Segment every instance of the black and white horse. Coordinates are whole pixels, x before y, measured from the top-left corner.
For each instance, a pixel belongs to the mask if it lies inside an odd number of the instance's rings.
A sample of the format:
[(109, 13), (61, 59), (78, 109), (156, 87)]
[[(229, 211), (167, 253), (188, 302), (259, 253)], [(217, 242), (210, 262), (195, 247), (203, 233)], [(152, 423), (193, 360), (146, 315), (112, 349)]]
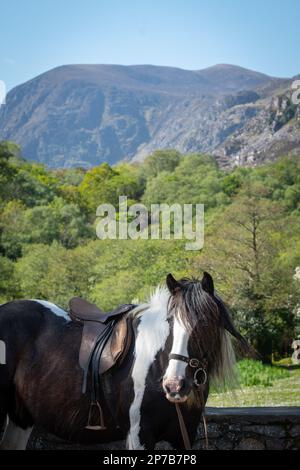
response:
[(108, 429), (94, 432), (85, 428), (90, 408), (90, 393), (82, 394), (82, 372), (78, 363), (78, 354), (83, 327), (70, 320), (67, 313), (55, 305), (45, 301), (33, 300), (12, 301), (0, 307), (0, 342), (6, 346), (6, 363), (0, 366), (0, 429), (6, 427), (0, 449), (25, 449), (33, 426), (37, 424), (56, 436), (76, 442), (89, 443), (106, 443), (127, 437), (127, 449), (153, 449), (157, 441), (165, 440), (178, 449), (184, 448), (174, 403), (179, 403), (186, 425), (191, 443), (194, 441), (208, 394), (210, 381), (231, 375), (234, 359), (229, 332), (241, 342), (246, 342), (234, 328), (224, 304), (215, 292), (211, 276), (205, 272), (202, 281), (194, 279), (175, 280), (172, 275), (167, 275), (167, 287), (159, 287), (147, 303), (136, 307), (128, 314), (134, 330), (134, 339), (128, 353), (121, 366), (113, 369), (105, 380), (105, 401), (104, 414)]

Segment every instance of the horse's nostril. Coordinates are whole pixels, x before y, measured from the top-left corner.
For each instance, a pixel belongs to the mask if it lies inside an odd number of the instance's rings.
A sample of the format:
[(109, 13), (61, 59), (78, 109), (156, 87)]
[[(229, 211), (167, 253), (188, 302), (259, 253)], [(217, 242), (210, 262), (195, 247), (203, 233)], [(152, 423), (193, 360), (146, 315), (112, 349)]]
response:
[(185, 385), (185, 380), (180, 378), (180, 379), (171, 379), (164, 383), (164, 388), (165, 390), (169, 395), (174, 397), (176, 395), (182, 391)]

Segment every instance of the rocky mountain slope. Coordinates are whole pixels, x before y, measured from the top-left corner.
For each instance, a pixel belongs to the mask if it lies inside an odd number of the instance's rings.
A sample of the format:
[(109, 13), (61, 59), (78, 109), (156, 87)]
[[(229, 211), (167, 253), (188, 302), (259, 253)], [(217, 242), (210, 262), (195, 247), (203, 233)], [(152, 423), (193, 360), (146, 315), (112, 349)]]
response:
[(92, 166), (107, 160), (111, 165), (122, 159), (138, 161), (157, 148), (175, 148), (182, 152), (211, 152), (224, 167), (240, 164), (256, 164), (263, 160), (276, 158), (279, 154), (289, 152), (300, 153), (300, 131), (299, 108), (290, 102), (292, 79), (279, 79), (231, 65), (220, 65), (197, 71), (191, 71), (168, 67), (101, 65), (71, 65), (59, 67), (43, 74), (13, 89), (7, 96), (6, 103), (0, 110), (0, 140), (7, 139), (15, 141), (22, 146), (25, 158), (41, 161), (52, 167)]

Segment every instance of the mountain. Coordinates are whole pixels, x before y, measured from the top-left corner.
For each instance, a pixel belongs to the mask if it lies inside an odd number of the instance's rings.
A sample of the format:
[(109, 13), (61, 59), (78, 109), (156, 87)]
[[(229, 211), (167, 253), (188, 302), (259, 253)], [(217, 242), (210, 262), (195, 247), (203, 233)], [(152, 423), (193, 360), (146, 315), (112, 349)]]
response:
[(272, 158), (283, 152), (296, 152), (300, 151), (299, 110), (290, 103), (292, 79), (280, 79), (232, 65), (221, 64), (201, 70), (191, 71), (177, 68), (146, 65), (127, 66), (113, 65), (71, 65), (55, 68), (15, 88), (8, 93), (6, 104), (0, 108), (0, 140), (13, 140), (22, 146), (24, 157), (45, 163), (51, 167), (93, 166), (105, 161), (113, 164), (124, 159), (138, 161), (157, 148), (175, 148), (182, 152), (201, 152), (212, 153), (223, 167), (237, 164), (255, 164), (261, 160)]

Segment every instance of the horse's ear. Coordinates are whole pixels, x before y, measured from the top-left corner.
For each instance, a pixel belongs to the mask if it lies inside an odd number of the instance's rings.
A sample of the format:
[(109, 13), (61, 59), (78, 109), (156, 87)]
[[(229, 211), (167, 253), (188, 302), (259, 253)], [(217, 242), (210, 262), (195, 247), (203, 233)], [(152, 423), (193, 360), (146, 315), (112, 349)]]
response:
[(210, 295), (214, 295), (214, 283), (212, 277), (209, 273), (205, 272), (204, 271), (203, 277), (201, 282), (203, 290), (210, 294)]
[(180, 290), (180, 286), (179, 282), (175, 279), (171, 273), (169, 273), (166, 278), (166, 283), (169, 290), (171, 294), (174, 294)]

